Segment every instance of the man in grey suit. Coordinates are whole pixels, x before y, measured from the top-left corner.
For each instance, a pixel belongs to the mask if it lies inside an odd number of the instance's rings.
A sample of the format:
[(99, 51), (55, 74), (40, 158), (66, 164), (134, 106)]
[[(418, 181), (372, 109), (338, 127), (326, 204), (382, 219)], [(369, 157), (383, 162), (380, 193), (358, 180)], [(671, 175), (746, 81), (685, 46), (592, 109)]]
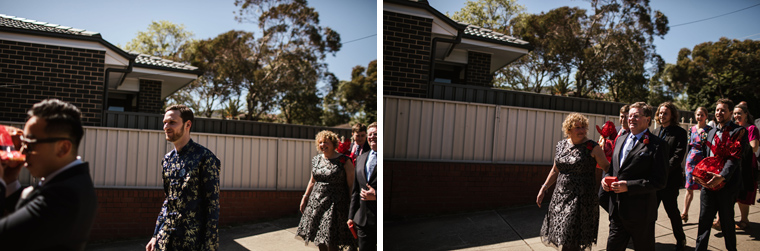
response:
[(610, 227), (607, 245), (607, 250), (625, 250), (628, 244), (629, 239), (633, 239), (634, 249), (639, 250), (655, 250), (654, 226), (657, 216), (658, 201), (656, 192), (665, 186), (667, 179), (668, 146), (666, 142), (649, 132), (647, 128), (651, 123), (653, 110), (643, 102), (638, 102), (631, 105), (628, 116), (629, 127), (630, 131), (621, 135), (616, 142), (612, 160), (612, 166), (603, 176), (617, 177), (619, 181), (613, 182), (609, 187), (602, 179), (602, 188), (605, 192), (607, 200), (599, 203), (608, 203)]
[(348, 224), (349, 226), (354, 225), (357, 230), (357, 234), (359, 238), (359, 250), (364, 251), (377, 249), (377, 197), (376, 191), (377, 187), (377, 162), (378, 158), (377, 153), (377, 140), (378, 136), (377, 127), (377, 123), (373, 123), (367, 128), (368, 136), (368, 140), (371, 150), (363, 153), (357, 158), (355, 171), (356, 173), (353, 185)]
[(25, 124), (20, 149), (26, 156), (26, 167), (33, 176), (40, 179), (40, 183), (22, 189), (18, 178), (21, 167), (20, 163), (4, 162), (0, 165), (0, 172), (3, 178), (0, 182), (0, 206), (11, 213), (0, 220), (0, 242), (3, 250), (84, 250), (95, 215), (97, 205), (96, 196), (90, 174), (88, 165), (77, 158), (78, 147), (84, 133), (81, 123), (81, 112), (74, 105), (55, 99), (49, 99), (35, 104), (29, 112), (30, 117)]

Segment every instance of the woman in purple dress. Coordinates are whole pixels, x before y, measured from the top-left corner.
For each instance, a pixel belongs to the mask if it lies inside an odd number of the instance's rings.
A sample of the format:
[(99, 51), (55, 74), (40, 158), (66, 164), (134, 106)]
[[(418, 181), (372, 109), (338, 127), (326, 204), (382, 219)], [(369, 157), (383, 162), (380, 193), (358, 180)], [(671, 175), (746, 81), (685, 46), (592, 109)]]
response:
[(686, 179), (685, 186), (687, 193), (684, 202), (684, 208), (681, 217), (684, 222), (688, 222), (688, 211), (693, 198), (693, 190), (700, 190), (702, 186), (692, 179), (692, 172), (697, 164), (705, 157), (702, 148), (707, 136), (707, 132), (713, 128), (706, 124), (707, 114), (707, 110), (703, 107), (698, 107), (695, 113), (695, 118), (697, 121), (697, 125), (692, 126), (689, 132), (688, 152), (686, 160), (685, 169)]
[(758, 150), (758, 142), (760, 142), (758, 138), (759, 130), (751, 122), (753, 118), (749, 111), (746, 102), (742, 102), (736, 106), (733, 112), (733, 118), (735, 123), (746, 128), (748, 132), (748, 137), (752, 152), (751, 157), (744, 158), (742, 161), (742, 174), (744, 189), (740, 191), (737, 200), (738, 206), (740, 210), (741, 217), (740, 221), (736, 224), (736, 229), (745, 230), (749, 225), (748, 215), (750, 205), (754, 205), (756, 196), (757, 186), (757, 161), (754, 153)]

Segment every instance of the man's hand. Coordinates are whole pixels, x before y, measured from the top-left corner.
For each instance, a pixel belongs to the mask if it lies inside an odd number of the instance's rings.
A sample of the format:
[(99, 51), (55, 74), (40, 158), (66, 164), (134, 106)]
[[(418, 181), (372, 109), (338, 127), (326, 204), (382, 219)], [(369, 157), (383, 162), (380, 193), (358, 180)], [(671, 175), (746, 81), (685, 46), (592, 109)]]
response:
[(146, 251), (153, 251), (155, 250), (154, 247), (156, 243), (156, 239), (157, 238), (153, 237), (146, 246)]
[(701, 185), (708, 188), (712, 188), (716, 186), (717, 186), (724, 181), (726, 181), (724, 177), (718, 174), (709, 171), (706, 173), (712, 177), (707, 181), (704, 180), (698, 177), (693, 177), (694, 180)]
[(614, 191), (616, 193), (620, 193), (627, 192), (628, 190), (627, 185), (627, 181), (623, 180), (621, 181), (613, 182), (611, 186), (613, 192)]
[(361, 198), (361, 200), (366, 201), (372, 201), (376, 200), (376, 192), (374, 188), (373, 188), (368, 184), (366, 184), (366, 186), (368, 189), (369, 190), (362, 189), (360, 194)]
[(601, 185), (604, 191), (608, 192), (611, 191), (611, 187), (607, 185), (607, 184), (603, 178), (601, 181)]

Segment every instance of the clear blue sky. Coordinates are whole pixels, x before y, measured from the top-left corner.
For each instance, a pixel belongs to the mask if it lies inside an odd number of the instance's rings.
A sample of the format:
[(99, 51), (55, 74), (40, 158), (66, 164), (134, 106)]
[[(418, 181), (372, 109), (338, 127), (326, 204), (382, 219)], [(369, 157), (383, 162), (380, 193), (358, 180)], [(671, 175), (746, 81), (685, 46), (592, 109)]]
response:
[[(651, 0), (650, 5), (652, 9), (661, 11), (668, 17), (671, 28), (664, 38), (655, 37), (654, 41), (657, 53), (661, 55), (667, 63), (676, 63), (678, 53), (681, 48), (693, 49), (695, 45), (705, 42), (717, 41), (722, 37), (742, 40), (746, 39), (759, 40), (760, 38), (760, 5), (755, 7), (731, 14), (700, 22), (674, 27), (673, 26), (716, 16), (746, 8), (760, 3), (758, 0), (724, 0), (720, 1), (712, 0)], [(517, 0), (518, 4), (525, 6), (528, 13), (536, 13), (547, 12), (552, 9), (563, 6), (577, 6), (588, 10), (587, 14), (592, 13), (589, 2), (577, 0)], [(451, 0), (441, 1), (429, 0), (431, 6), (444, 14), (459, 11), (465, 4), (466, 0)]]
[[(178, 24), (184, 24), (187, 29), (195, 34), (194, 39), (208, 39), (230, 30), (243, 30), (260, 34), (256, 26), (248, 23), (241, 24), (235, 21), (233, 12), (237, 10), (233, 0), (138, 0), (122, 1), (100, 0), (0, 0), (0, 14), (9, 15), (98, 32), (106, 40), (115, 45), (124, 45), (135, 37), (138, 31), (144, 31), (152, 21), (165, 20)], [(336, 30), (341, 36), (343, 47), (335, 56), (328, 55), (326, 59), (330, 71), (342, 80), (350, 80), (351, 69), (357, 65), (366, 67), (370, 61), (377, 59), (377, 2), (361, 0), (312, 0), (307, 2), (320, 14), (320, 24)], [(372, 37), (348, 43), (346, 42), (368, 36)]]

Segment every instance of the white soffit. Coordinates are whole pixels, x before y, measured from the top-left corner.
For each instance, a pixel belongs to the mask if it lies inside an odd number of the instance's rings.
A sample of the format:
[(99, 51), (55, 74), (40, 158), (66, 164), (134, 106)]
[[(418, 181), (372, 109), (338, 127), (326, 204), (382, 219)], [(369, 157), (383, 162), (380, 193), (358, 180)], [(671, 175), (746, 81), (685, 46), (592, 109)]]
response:
[(118, 85), (117, 90), (139, 92), (139, 88), (140, 84), (139, 83), (139, 79), (133, 78), (126, 78), (124, 82), (119, 86)]
[(488, 42), (481, 41), (472, 39), (465, 39), (463, 38), (461, 42), (457, 47), (458, 49), (462, 49), (476, 51), (480, 51), (486, 53), (494, 53), (497, 51), (506, 51), (525, 54), (529, 53), (529, 50), (527, 49), (506, 45)]
[(0, 32), (0, 39), (12, 41), (29, 43), (51, 45), (65, 47), (84, 49), (103, 51), (106, 51), (105, 62), (106, 65), (121, 66), (126, 66), (129, 64), (129, 60), (98, 42), (92, 41), (86, 41), (75, 39), (68, 39), (55, 37), (24, 34), (5, 32)]

